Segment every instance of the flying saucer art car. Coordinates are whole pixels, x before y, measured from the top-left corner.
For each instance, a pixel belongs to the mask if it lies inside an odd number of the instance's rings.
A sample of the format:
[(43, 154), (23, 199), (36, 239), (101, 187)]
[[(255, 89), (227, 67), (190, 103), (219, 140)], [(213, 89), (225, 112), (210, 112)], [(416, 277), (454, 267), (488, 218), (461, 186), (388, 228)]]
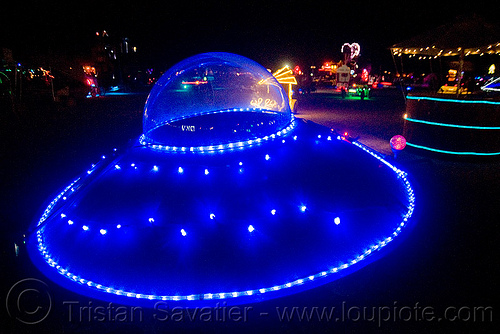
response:
[(68, 184), (48, 205), (30, 231), (28, 248), (32, 262), (51, 280), (72, 291), (101, 299), (126, 303), (167, 301), (193, 305), (208, 304), (223, 300), (232, 304), (253, 302), (298, 292), (330, 282), (362, 267), (385, 253), (408, 224), (413, 213), (415, 197), (406, 173), (386, 160), (378, 153), (327, 128), (294, 118), (290, 110), (287, 93), (267, 69), (244, 57), (227, 53), (207, 53), (191, 57), (174, 66), (162, 76), (150, 93), (144, 109), (143, 133), (134, 145), (123, 151), (117, 150), (105, 155), (81, 175)]

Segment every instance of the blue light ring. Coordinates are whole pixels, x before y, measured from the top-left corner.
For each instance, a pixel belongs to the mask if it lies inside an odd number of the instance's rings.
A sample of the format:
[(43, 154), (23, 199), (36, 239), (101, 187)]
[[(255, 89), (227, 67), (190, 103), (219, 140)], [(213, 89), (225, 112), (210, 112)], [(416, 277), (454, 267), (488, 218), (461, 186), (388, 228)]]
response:
[(38, 228), (47, 220), (56, 206), (57, 202), (67, 194), (78, 183), (82, 179), (79, 177), (62, 190), (49, 204), (44, 211), (38, 222), (36, 226)]
[(291, 122), (284, 128), (270, 135), (247, 140), (215, 145), (191, 146), (193, 147), (181, 146), (174, 146), (158, 144), (143, 134), (139, 137), (139, 143), (144, 146), (154, 150), (166, 152), (181, 153), (209, 153), (222, 152), (243, 149), (252, 146), (261, 144), (261, 143), (281, 137), (285, 137), (298, 125), (296, 120), (293, 116)]
[(102, 156), (101, 160), (94, 164), (85, 172), (83, 176), (79, 177), (72, 182), (59, 193), (48, 205), (43, 212), (36, 226), (38, 228), (49, 218), (53, 211), (56, 207), (57, 202), (62, 198), (64, 200), (73, 193), (81, 189), (82, 186), (88, 183), (90, 179), (94, 178), (95, 172), (98, 168), (105, 171), (111, 168), (110, 166), (114, 166), (114, 162), (118, 159), (116, 159), (107, 164), (103, 161), (107, 160), (106, 156)]
[[(46, 263), (55, 269), (57, 273), (78, 284), (86, 286), (100, 292), (104, 292), (115, 295), (144, 300), (179, 301), (215, 300), (250, 297), (266, 294), (270, 292), (274, 293), (294, 287), (298, 287), (310, 282), (315, 282), (319, 279), (325, 278), (343, 271), (358, 263), (367, 259), (375, 252), (386, 246), (393, 241), (407, 224), (413, 213), (415, 206), (415, 198), (413, 190), (405, 172), (390, 163), (377, 153), (365, 146), (357, 142), (351, 143), (368, 153), (394, 171), (402, 182), (406, 191), (408, 201), (407, 212), (402, 216), (402, 220), (390, 235), (377, 243), (370, 246), (362, 253), (348, 261), (312, 275), (281, 284), (255, 289), (250, 289), (242, 291), (238, 291), (181, 295), (164, 295), (146, 294), (122, 290), (100, 284), (84, 278), (69, 271), (52, 258), (43, 238), (44, 226), (37, 225), (36, 237), (37, 247), (39, 254)], [(44, 213), (45, 217), (42, 222), (46, 220), (55, 205), (66, 191), (78, 180), (76, 180), (56, 197), (47, 208)]]

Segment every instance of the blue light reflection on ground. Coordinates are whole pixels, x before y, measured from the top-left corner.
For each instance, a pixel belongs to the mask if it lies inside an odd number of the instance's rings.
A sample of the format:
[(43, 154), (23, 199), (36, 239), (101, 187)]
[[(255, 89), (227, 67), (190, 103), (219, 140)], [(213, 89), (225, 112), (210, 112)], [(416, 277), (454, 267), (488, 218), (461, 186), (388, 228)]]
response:
[[(31, 257), (40, 269), (53, 280), (77, 292), (125, 302), (141, 300), (171, 300), (197, 304), (223, 299), (235, 304), (276, 297), (329, 282), (374, 260), (381, 249), (394, 240), (406, 225), (413, 212), (415, 198), (406, 174), (363, 145), (331, 140), (333, 135), (327, 128), (318, 128), (301, 123), (293, 132), (293, 140), (278, 138), (263, 145), (215, 155), (173, 154), (137, 147), (120, 156), (105, 158), (90, 169), (91, 173), (66, 187), (47, 208), (29, 242)], [(88, 231), (83, 231), (81, 226), (89, 226)], [(240, 172), (243, 165), (246, 173)]]

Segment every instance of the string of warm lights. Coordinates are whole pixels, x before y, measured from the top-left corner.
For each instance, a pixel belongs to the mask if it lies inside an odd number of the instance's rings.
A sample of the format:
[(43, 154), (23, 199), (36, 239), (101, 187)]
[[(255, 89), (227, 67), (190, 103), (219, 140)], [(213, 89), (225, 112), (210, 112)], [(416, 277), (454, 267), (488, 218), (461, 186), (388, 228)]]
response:
[(411, 57), (415, 57), (419, 54), (419, 59), (434, 59), (443, 56), (455, 56), (459, 55), (463, 53), (464, 56), (477, 55), (482, 56), (488, 54), (490, 55), (495, 54), (500, 54), (500, 42), (494, 44), (490, 44), (482, 47), (466, 48), (459, 47), (455, 48), (445, 49), (439, 48), (434, 45), (430, 46), (422, 47), (404, 47), (406, 48), (399, 47), (395, 47), (391, 48), (391, 53), (395, 56), (401, 57), (403, 55), (408, 55)]

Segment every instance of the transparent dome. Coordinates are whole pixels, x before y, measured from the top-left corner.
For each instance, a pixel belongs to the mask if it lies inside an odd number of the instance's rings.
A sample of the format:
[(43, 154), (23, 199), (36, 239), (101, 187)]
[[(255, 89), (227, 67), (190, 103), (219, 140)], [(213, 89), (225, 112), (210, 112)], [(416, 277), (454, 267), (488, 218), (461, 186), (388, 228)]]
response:
[(175, 65), (160, 78), (149, 95), (145, 106), (143, 122), (143, 133), (146, 142), (156, 144), (183, 146), (215, 145), (241, 141), (267, 136), (282, 130), (290, 124), (292, 117), (286, 92), (269, 71), (257, 63), (245, 57), (228, 53), (205, 53), (188, 58)]

